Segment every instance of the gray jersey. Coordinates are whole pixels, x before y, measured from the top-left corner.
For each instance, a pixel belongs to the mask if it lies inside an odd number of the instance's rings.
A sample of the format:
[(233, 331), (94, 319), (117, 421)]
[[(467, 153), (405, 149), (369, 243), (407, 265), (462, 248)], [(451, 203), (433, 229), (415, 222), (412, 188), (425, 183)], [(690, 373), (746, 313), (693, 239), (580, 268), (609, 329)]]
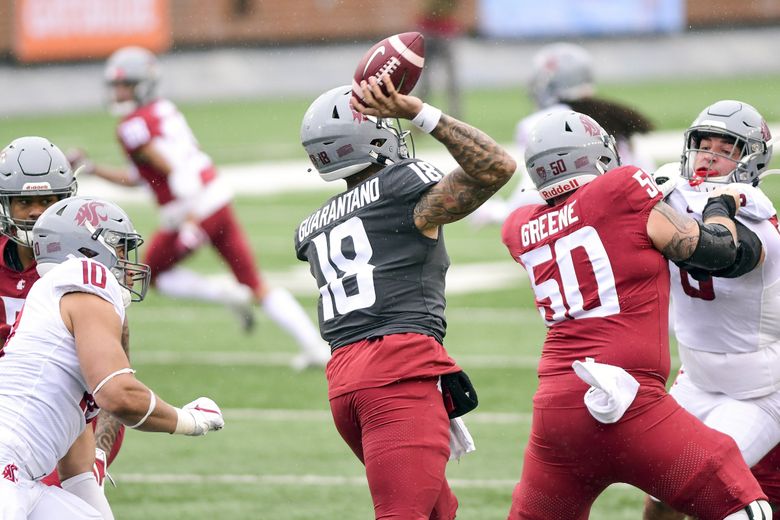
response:
[(419, 333), (432, 336), (441, 342), (445, 332), (445, 275), (450, 263), (441, 231), (437, 240), (425, 237), (414, 225), (413, 210), (422, 194), (442, 178), (443, 174), (431, 164), (417, 159), (409, 159), (387, 167), (357, 186), (332, 198), (299, 225), (295, 239), (297, 258), (308, 262), (320, 292), (318, 311), (321, 335), (334, 349), (363, 339), (397, 333)]

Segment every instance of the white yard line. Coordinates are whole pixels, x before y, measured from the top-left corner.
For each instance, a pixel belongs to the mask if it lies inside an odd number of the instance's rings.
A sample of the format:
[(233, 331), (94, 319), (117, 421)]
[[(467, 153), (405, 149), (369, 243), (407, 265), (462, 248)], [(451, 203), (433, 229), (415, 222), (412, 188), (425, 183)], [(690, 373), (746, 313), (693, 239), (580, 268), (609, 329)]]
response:
[[(192, 474), (164, 474), (132, 473), (119, 473), (114, 476), (119, 485), (130, 484), (168, 484), (172, 485), (213, 484), (233, 485), (237, 484), (250, 485), (301, 486), (336, 487), (351, 486), (358, 487), (367, 487), (365, 476), (343, 476), (303, 474), (299, 475), (243, 474), (210, 474), (206, 475)], [(511, 490), (518, 481), (514, 479), (448, 479), (449, 484), (456, 489), (506, 489)], [(621, 483), (611, 485), (611, 488), (625, 491), (636, 489), (629, 485)]]
[[(236, 420), (241, 421), (294, 422), (329, 422), (333, 420), (329, 410), (283, 409), (237, 408), (223, 409), (223, 413), (228, 420), (232, 421)], [(469, 414), (466, 418), (467, 424), (531, 424), (531, 413), (493, 412), (481, 412), (477, 410)]]
[[(134, 352), (132, 356), (134, 364), (141, 365), (178, 365), (237, 366), (288, 366), (295, 353), (277, 352), (223, 351), (191, 352), (150, 350)], [(522, 355), (486, 355), (452, 354), (461, 367), (470, 368), (517, 368), (536, 369), (539, 357)]]

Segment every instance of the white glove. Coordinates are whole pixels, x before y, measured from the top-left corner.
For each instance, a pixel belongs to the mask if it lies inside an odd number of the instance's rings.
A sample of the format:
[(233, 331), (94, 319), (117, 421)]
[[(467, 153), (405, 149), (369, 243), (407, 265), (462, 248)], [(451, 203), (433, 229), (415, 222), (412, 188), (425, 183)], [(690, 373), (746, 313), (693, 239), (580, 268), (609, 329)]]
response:
[(661, 166), (653, 173), (651, 175), (657, 186), (660, 190), (664, 199), (677, 187), (679, 182), (681, 179), (680, 168), (681, 166), (679, 162), (674, 162), (670, 163), (667, 163)]
[(221, 430), (224, 426), (224, 419), (221, 411), (218, 405), (211, 399), (205, 397), (201, 397), (186, 405), (181, 408), (176, 408), (178, 419), (175, 432), (173, 433), (194, 436), (201, 436), (213, 430)]

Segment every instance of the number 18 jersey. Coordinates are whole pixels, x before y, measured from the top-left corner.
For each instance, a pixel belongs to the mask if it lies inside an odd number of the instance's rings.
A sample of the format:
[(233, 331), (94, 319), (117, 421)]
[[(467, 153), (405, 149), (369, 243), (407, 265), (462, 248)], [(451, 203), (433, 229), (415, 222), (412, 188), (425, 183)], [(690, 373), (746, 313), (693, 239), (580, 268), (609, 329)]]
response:
[(653, 247), (646, 230), (650, 211), (661, 198), (661, 194), (647, 173), (632, 166), (624, 166), (601, 175), (558, 204), (521, 207), (512, 213), (503, 226), (502, 239), (513, 258), (528, 271), (536, 305), (549, 329), (543, 348), (539, 371), (539, 377), (564, 374), (573, 375), (572, 362), (591, 356), (599, 362), (620, 366), (639, 379), (646, 377), (665, 382), (670, 368), (668, 331), (669, 274), (665, 258)]
[(364, 339), (399, 333), (418, 333), (435, 337), (440, 343), (445, 335), (445, 277), (449, 262), (441, 229), (438, 239), (431, 239), (421, 234), (414, 224), (414, 209), (422, 194), (444, 176), (440, 171), (425, 161), (409, 159), (387, 167), (348, 191), (335, 196), (301, 222), (297, 230), (295, 241), (297, 257), (309, 263), (320, 293), (318, 309), (321, 334), (333, 349)]

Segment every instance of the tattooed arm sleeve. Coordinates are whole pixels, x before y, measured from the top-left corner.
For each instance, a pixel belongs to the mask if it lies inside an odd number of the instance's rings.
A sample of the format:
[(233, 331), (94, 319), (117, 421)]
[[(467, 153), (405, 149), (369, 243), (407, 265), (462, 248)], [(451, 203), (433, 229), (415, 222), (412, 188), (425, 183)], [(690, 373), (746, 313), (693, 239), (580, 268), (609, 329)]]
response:
[(414, 216), (417, 228), (424, 231), (436, 228), (441, 225), (462, 219), (482, 204), (510, 179), (517, 167), (513, 158), (491, 138), (482, 131), (442, 113), (441, 119), (431, 134), (446, 147), (459, 166), (424, 194), (416, 206)]

